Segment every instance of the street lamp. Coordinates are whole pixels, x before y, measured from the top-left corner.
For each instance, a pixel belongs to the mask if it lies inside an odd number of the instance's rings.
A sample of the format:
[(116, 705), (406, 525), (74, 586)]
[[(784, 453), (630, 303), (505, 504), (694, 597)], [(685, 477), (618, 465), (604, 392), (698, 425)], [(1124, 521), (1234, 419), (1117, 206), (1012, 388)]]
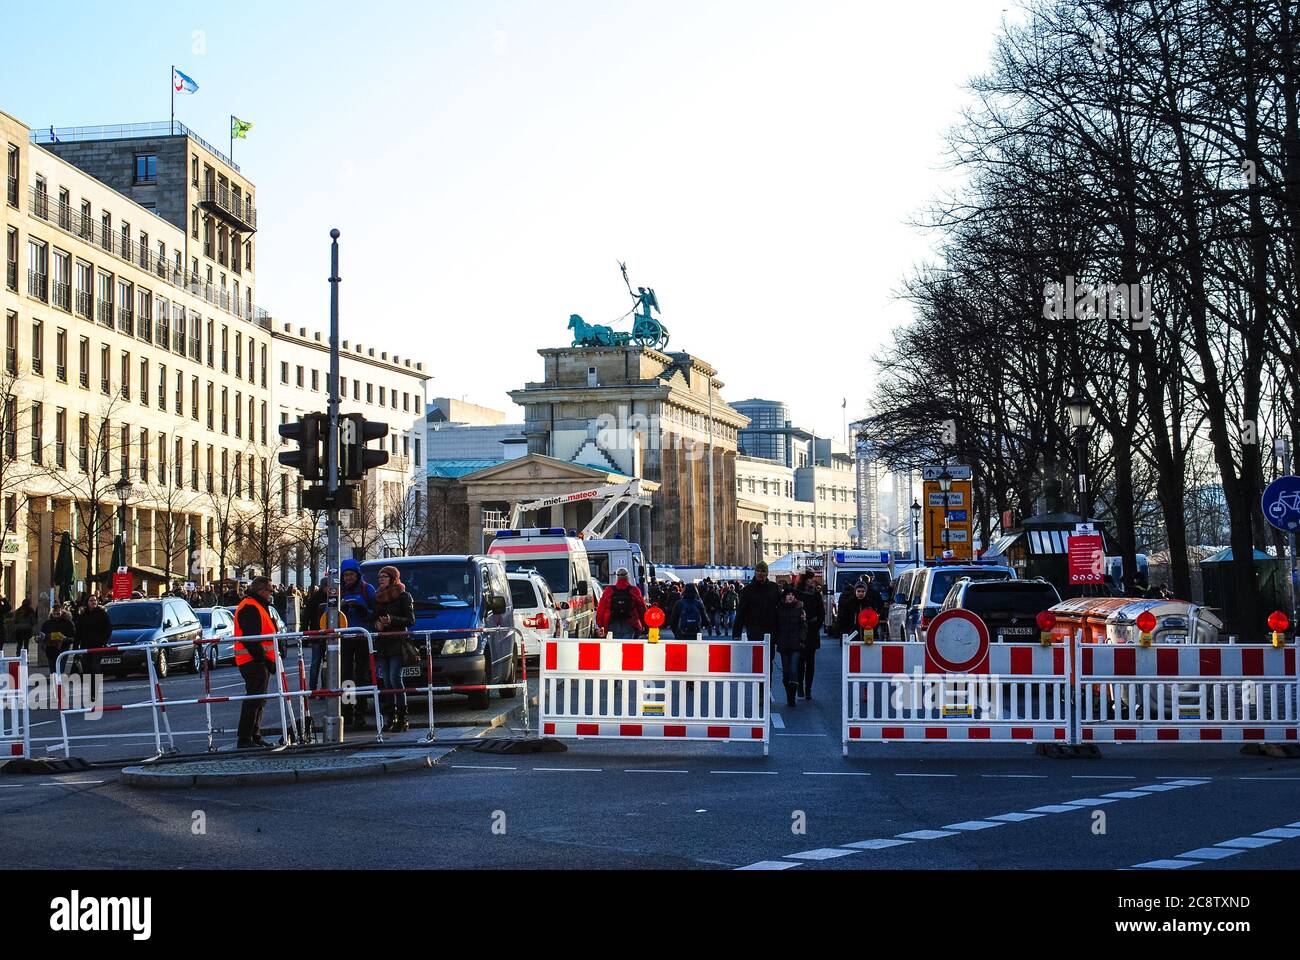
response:
[(1088, 522), (1092, 508), (1089, 502), (1087, 475), (1087, 434), (1092, 421), (1092, 401), (1080, 385), (1073, 397), (1067, 401), (1067, 409), (1071, 426), (1075, 434), (1077, 481), (1077, 508), (1083, 522)]
[(912, 548), (913, 558), (918, 567), (920, 564), (920, 558), (919, 525), (922, 512), (922, 508), (918, 501), (914, 498), (913, 502), (910, 507), (912, 522)]
[(760, 534), (758, 529), (754, 528), (751, 532), (752, 550), (752, 557), (753, 555), (755, 566), (759, 559), (759, 546)]
[(126, 528), (126, 509), (127, 503), (133, 491), (133, 486), (131, 482), (127, 477), (123, 476), (114, 486), (120, 501), (119, 518), (119, 522), (120, 532), (125, 542)]
[(938, 479), (943, 498), (943, 559), (948, 559), (950, 553), (949, 512), (949, 495), (952, 484), (952, 478), (945, 465)]

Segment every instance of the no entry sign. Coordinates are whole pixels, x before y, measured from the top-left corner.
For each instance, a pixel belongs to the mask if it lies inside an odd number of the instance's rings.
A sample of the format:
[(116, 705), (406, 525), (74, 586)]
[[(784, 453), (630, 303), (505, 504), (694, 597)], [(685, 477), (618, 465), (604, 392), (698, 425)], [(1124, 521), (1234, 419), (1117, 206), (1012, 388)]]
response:
[(953, 609), (939, 613), (930, 624), (926, 633), (927, 672), (953, 673), (986, 672), (990, 637), (987, 626), (978, 615), (963, 609)]

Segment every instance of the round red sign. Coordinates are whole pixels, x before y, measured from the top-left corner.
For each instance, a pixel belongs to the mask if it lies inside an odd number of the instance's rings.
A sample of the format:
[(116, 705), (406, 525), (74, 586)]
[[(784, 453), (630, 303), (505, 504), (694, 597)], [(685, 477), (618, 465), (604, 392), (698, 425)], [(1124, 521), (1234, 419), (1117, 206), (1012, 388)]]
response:
[(665, 615), (663, 610), (656, 606), (652, 606), (646, 611), (645, 621), (646, 625), (653, 628), (662, 627), (665, 621)]
[(957, 673), (969, 672), (986, 660), (989, 646), (989, 631), (982, 619), (972, 612), (962, 609), (953, 609), (939, 613), (929, 625), (926, 634), (927, 653), (935, 665), (946, 672)]

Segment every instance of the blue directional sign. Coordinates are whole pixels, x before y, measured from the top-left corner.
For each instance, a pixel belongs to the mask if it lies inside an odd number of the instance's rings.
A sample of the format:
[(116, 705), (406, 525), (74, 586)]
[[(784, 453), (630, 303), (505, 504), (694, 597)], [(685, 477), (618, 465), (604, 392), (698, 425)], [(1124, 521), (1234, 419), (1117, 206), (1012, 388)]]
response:
[(1262, 496), (1261, 505), (1266, 520), (1275, 527), (1284, 531), (1294, 531), (1300, 528), (1300, 477), (1290, 475), (1280, 477), (1269, 484)]
[(966, 522), (968, 518), (968, 511), (964, 509), (951, 509), (947, 511), (949, 519), (953, 522)]

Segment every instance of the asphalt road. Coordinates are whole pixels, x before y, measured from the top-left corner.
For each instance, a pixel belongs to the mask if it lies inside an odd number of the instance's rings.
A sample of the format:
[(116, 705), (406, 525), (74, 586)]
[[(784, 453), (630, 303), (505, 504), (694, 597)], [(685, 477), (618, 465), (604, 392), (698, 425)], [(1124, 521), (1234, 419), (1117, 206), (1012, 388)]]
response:
[[(819, 655), (815, 700), (777, 709), (769, 758), (755, 744), (571, 741), (566, 753), (499, 756), (459, 750), (428, 771), (376, 779), (280, 787), (147, 792), (121, 786), (111, 768), (64, 776), (0, 777), (0, 858), (9, 865), (32, 867), (513, 867), (833, 870), (896, 868), (1082, 868), (1198, 871), (1293, 868), (1300, 864), (1300, 762), (1246, 756), (1227, 744), (1108, 747), (1101, 759), (1050, 760), (1021, 745), (854, 745), (848, 758), (840, 756), (839, 648), (830, 640)], [(203, 814), (205, 833), (194, 833), (196, 811)]]

